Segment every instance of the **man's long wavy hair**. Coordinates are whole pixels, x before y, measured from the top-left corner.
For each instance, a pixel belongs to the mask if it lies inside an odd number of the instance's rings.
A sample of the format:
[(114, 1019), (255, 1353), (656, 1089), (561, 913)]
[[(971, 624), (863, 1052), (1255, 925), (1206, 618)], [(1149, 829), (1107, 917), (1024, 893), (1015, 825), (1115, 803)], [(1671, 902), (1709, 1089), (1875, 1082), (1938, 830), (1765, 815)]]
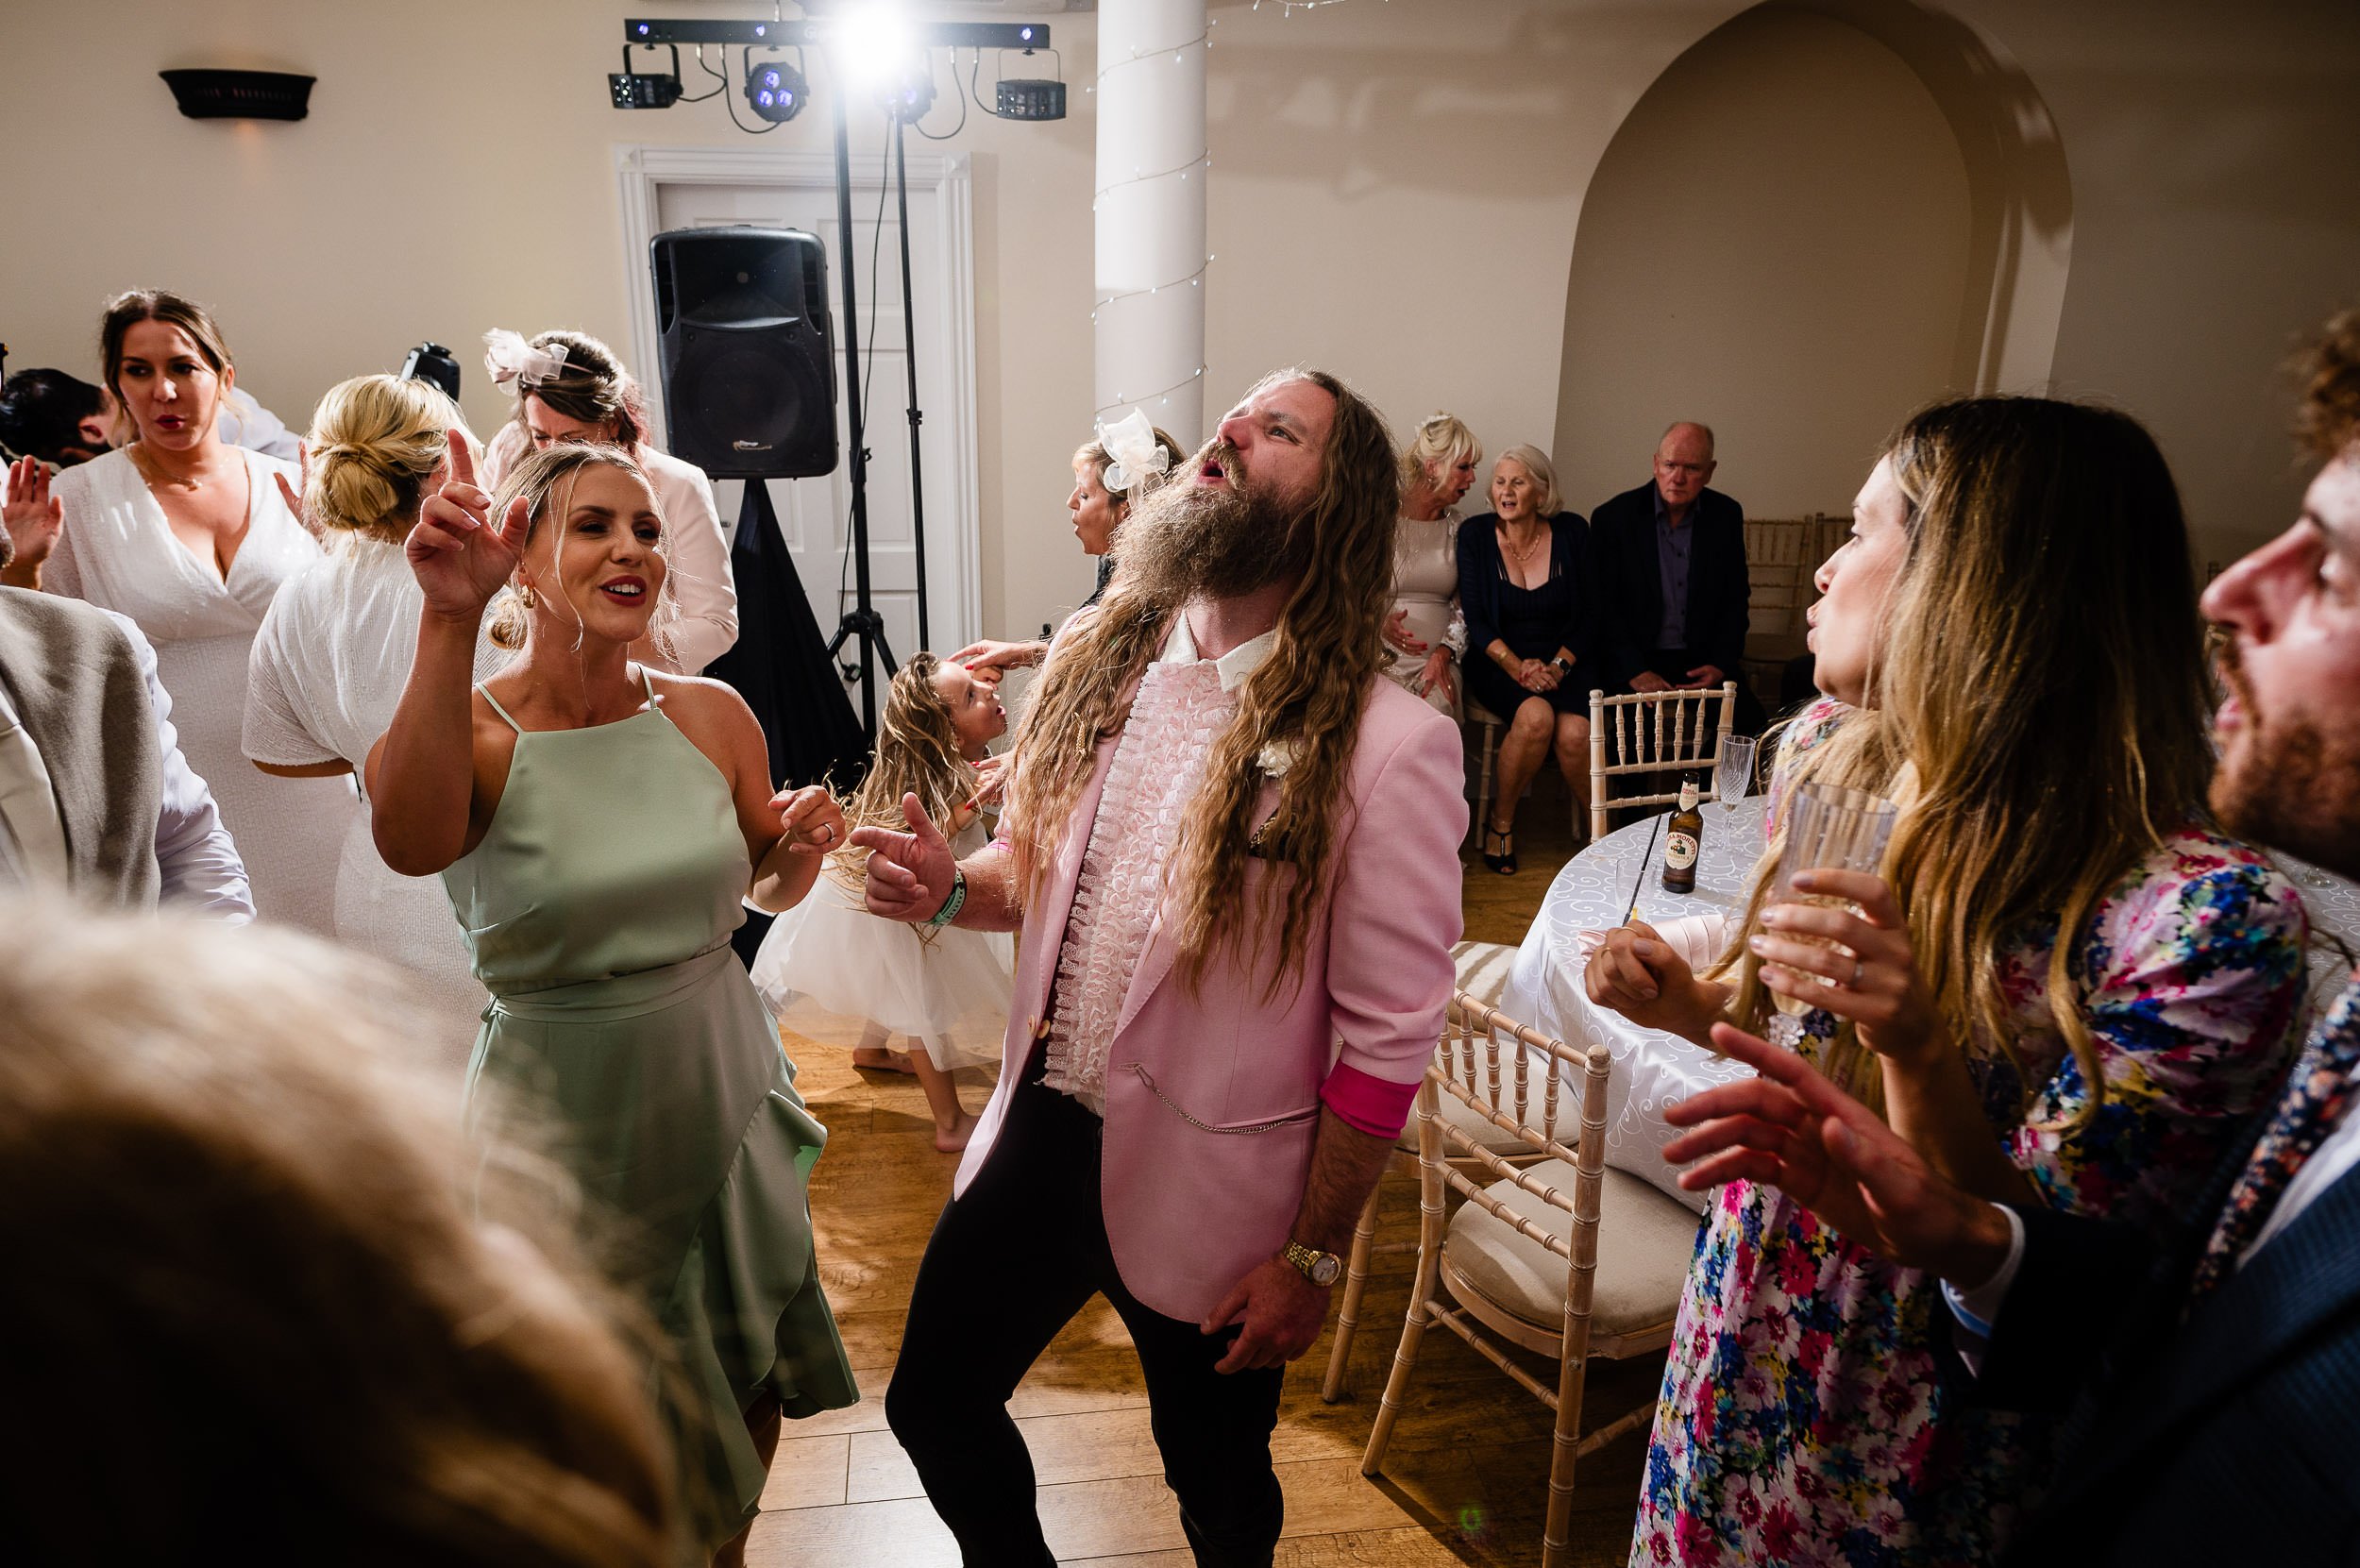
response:
[[(2211, 762), (2206, 668), (2183, 513), (2166, 464), (2146, 429), (2120, 412), (2045, 398), (1985, 396), (1940, 403), (1910, 418), (1886, 449), (1908, 506), (1907, 548), (1863, 706), (1827, 741), (1796, 757), (1787, 786), (1812, 778), (1893, 798), (1902, 809), (1881, 869), (1906, 913), (1916, 960), (1945, 1023), (1966, 1051), (2008, 1059), (2029, 1102), (2040, 1080), (2019, 1056), (2000, 965), (2007, 946), (2051, 919), (2057, 923), (2045, 983), (2047, 1010), (2092, 1091), (2079, 1121), (2102, 1104), (2106, 1080), (2081, 1006), (2082, 933), (2096, 904), (2168, 835), (2201, 819)], [(1757, 930), (1781, 842), (1774, 838), (1761, 866), (1738, 940), (1717, 972), (1738, 984), (1732, 1016), (1751, 1028), (1765, 1020), (1769, 999), (1742, 938)], [(1846, 1023), (1825, 1056), (1829, 1076), (1881, 1109), (1881, 1071)]]
[[(1381, 415), (1336, 377), (1315, 369), (1273, 372), (1246, 395), (1296, 379), (1317, 384), (1336, 400), (1317, 493), (1273, 551), (1301, 565), (1300, 581), (1280, 614), (1271, 652), (1239, 692), (1235, 716), (1211, 748), (1203, 786), (1189, 804), (1170, 864), (1181, 974), (1192, 988), (1222, 947), (1264, 946), (1270, 921), (1279, 921), (1273, 990), (1300, 967), (1342, 836), (1343, 784), (1360, 717), (1384, 656), (1380, 629), (1391, 598), (1393, 543), (1401, 495), (1393, 443)], [(1118, 574), (1096, 612), (1071, 625), (1053, 651), (1018, 731), (1003, 832), (1014, 849), (1019, 885), (1030, 898), (1044, 876), (1095, 766), (1099, 740), (1121, 730), (1143, 669), (1159, 652), (1180, 601)], [(1273, 741), (1293, 747), (1262, 851), (1295, 867), (1294, 878), (1268, 877), (1258, 908), (1247, 910), (1245, 873), (1264, 773), (1258, 759)]]

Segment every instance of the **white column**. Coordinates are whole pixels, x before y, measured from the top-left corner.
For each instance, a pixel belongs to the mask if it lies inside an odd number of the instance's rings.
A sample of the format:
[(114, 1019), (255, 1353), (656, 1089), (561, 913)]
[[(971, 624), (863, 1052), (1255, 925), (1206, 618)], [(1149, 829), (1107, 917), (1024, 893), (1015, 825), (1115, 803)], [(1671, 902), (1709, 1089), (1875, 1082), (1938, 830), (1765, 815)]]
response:
[(1098, 21), (1094, 322), (1096, 417), (1111, 422), (1137, 407), (1189, 451), (1203, 439), (1206, 161), (1205, 73), (1207, 26), (1205, 0), (1102, 0)]

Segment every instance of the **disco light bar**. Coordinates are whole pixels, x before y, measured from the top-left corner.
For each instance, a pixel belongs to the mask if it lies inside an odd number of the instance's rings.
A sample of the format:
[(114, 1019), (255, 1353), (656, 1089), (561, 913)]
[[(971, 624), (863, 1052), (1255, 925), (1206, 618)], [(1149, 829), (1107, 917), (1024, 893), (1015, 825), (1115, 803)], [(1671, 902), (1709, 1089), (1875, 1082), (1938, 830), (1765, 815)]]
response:
[[(825, 21), (737, 21), (651, 19), (627, 19), (624, 24), (626, 42), (636, 44), (675, 44), (819, 45), (829, 42), (836, 29)], [(1050, 47), (1050, 27), (1044, 24), (985, 24), (936, 23), (913, 28), (913, 39), (923, 45), (1005, 49), (1029, 51)]]

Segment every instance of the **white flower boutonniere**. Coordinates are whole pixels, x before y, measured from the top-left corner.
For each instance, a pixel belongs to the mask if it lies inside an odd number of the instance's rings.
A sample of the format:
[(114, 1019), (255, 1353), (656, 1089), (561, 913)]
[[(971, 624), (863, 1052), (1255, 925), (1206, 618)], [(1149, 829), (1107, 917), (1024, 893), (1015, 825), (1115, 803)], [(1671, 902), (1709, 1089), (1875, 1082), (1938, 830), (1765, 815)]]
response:
[(1298, 760), (1299, 741), (1295, 739), (1279, 739), (1266, 743), (1257, 755), (1257, 767), (1264, 773), (1273, 779), (1283, 777)]

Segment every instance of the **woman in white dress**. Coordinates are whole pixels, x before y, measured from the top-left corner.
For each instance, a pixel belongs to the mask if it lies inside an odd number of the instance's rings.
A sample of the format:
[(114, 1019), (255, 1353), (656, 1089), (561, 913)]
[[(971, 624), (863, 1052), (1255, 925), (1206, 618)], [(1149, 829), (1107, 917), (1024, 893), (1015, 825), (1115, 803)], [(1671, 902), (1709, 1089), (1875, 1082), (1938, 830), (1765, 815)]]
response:
[(350, 780), (267, 778), (246, 764), (241, 745), (250, 644), (281, 583), (319, 559), (321, 550), (287, 503), (278, 480), (296, 477), (294, 465), (221, 441), (217, 416), (236, 373), (222, 336), (202, 306), (162, 291), (134, 291), (110, 301), (100, 328), (106, 379), (137, 439), (125, 447), (59, 472), (51, 490), (59, 504), (56, 531), (34, 539), (8, 572), (10, 582), (85, 600), (131, 617), (154, 645), (186, 759), (209, 784), (246, 868), (259, 917), (332, 935), (335, 868), (359, 802)]
[[(959, 1068), (999, 1061), (1012, 989), (1013, 936), (950, 926), (928, 931), (869, 915), (864, 900), (867, 851), (847, 847), (834, 852), (808, 898), (778, 919), (767, 935), (750, 973), (775, 1011), (791, 1019), (801, 1010), (868, 1020), (855, 1066), (916, 1072), (936, 1122), (935, 1147), (949, 1154), (963, 1149), (978, 1119), (960, 1104), (952, 1074)], [(988, 842), (981, 813), (999, 796), (1002, 760), (986, 750), (1008, 724), (992, 680), (978, 680), (960, 666), (919, 651), (892, 681), (869, 774), (844, 812), (848, 825), (904, 826), (903, 794), (916, 794), (931, 818), (948, 827), (954, 853), (972, 854)], [(915, 1047), (905, 1057), (888, 1049), (893, 1036), (909, 1037)]]
[(1471, 430), (1452, 413), (1439, 412), (1425, 419), (1401, 456), (1403, 504), (1395, 544), (1395, 604), (1383, 632), (1394, 657), (1386, 671), (1390, 678), (1454, 719), (1459, 716), (1459, 680), (1453, 666), (1466, 649), (1466, 624), (1459, 606), (1456, 505), (1473, 484), (1483, 450)]
[[(457, 406), (429, 383), (377, 375), (343, 381), (323, 397), (311, 427), (303, 511), (323, 531), (327, 556), (283, 584), (252, 644), (243, 740), (244, 754), (262, 772), (281, 777), (358, 776), (375, 741), (388, 730), (413, 659), (424, 597), (401, 548), (424, 499), (448, 480), (447, 443), (462, 422)], [(339, 939), (413, 971), (424, 1015), (438, 1024), (429, 1053), (454, 1069), (464, 1068), (487, 997), (470, 971), (470, 957), (439, 879), (401, 876), (382, 863), (365, 812), (356, 815), (346, 833), (334, 884), (334, 928)], [(485, 638), (479, 641), (475, 679), (488, 679), (508, 658)]]
[(701, 469), (647, 444), (643, 391), (603, 341), (572, 329), (545, 331), (527, 341), (513, 331), (496, 329), (486, 334), (486, 367), (496, 384), (517, 400), (514, 415), (492, 439), (485, 459), (485, 488), (494, 489), (524, 455), (560, 441), (585, 441), (623, 447), (642, 469), (654, 491), (666, 532), (670, 590), (680, 612), (668, 649), (649, 645), (632, 649), (630, 657), (666, 672), (695, 675), (735, 644), (739, 623), (728, 543), (719, 522), (711, 481)]

